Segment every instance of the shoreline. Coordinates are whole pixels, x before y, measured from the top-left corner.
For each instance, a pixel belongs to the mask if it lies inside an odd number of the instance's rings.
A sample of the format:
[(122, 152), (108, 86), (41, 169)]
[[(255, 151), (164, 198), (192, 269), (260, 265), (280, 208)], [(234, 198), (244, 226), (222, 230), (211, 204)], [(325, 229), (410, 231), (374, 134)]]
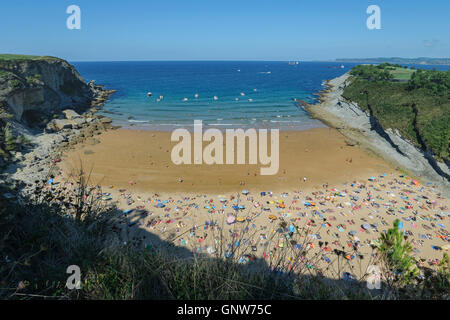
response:
[[(336, 129), (348, 139), (349, 143), (357, 145), (363, 149), (380, 157), (392, 165), (421, 180), (426, 180), (437, 185), (446, 196), (450, 196), (450, 182), (436, 171), (430, 163), (426, 154), (396, 132), (394, 132), (390, 129), (379, 132), (372, 129), (370, 116), (362, 110), (354, 103), (345, 101), (342, 96), (343, 91), (350, 76), (348, 73), (331, 80), (326, 81), (324, 90), (319, 92), (319, 103), (312, 105), (300, 100), (299, 105), (305, 109), (310, 115), (313, 118), (321, 121), (328, 126)], [(450, 170), (443, 164), (436, 163), (439, 169), (446, 174), (450, 174)], [(401, 150), (402, 155), (396, 150)]]
[[(171, 160), (171, 150), (179, 142), (171, 142), (170, 132), (138, 130), (120, 129), (106, 132), (98, 137), (99, 143), (94, 145), (86, 144), (77, 144), (75, 149), (67, 152), (62, 159), (65, 172), (76, 172), (81, 162), (86, 170), (92, 170), (91, 176), (95, 182), (105, 187), (113, 185), (119, 188), (128, 188), (130, 181), (134, 181), (133, 190), (157, 192), (198, 192), (212, 194), (227, 192), (238, 192), (243, 189), (257, 191), (261, 189), (280, 191), (310, 188), (320, 189), (324, 184), (338, 184), (344, 181), (350, 182), (356, 179), (362, 179), (385, 172), (396, 172), (393, 168), (387, 165), (380, 159), (369, 155), (345, 142), (345, 138), (333, 128), (317, 128), (301, 131), (280, 131), (280, 155), (278, 172), (274, 175), (260, 176), (260, 168), (265, 167), (259, 164), (230, 165), (226, 164), (174, 165)], [(203, 148), (209, 143), (203, 141)], [(246, 159), (248, 159), (248, 149), (246, 149)]]

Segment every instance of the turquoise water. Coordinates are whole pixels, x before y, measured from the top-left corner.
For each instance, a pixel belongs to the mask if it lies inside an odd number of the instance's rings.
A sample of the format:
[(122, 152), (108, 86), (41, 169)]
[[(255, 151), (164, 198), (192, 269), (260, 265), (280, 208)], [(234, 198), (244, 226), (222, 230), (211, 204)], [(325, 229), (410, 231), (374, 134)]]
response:
[[(189, 127), (193, 125), (194, 120), (202, 120), (205, 127), (211, 126), (219, 128), (238, 127), (262, 127), (298, 130), (322, 126), (319, 121), (311, 119), (308, 114), (294, 103), (294, 98), (314, 102), (316, 93), (321, 90), (324, 81), (341, 75), (349, 70), (354, 64), (346, 64), (342, 69), (340, 63), (316, 62), (301, 62), (297, 65), (291, 65), (286, 62), (212, 62), (77, 62), (73, 63), (85, 80), (93, 80), (109, 89), (117, 90), (104, 107), (106, 114), (113, 119), (115, 124), (127, 127), (158, 130), (172, 129), (176, 127)], [(148, 92), (153, 93), (149, 98)], [(160, 96), (164, 97), (158, 102)]]

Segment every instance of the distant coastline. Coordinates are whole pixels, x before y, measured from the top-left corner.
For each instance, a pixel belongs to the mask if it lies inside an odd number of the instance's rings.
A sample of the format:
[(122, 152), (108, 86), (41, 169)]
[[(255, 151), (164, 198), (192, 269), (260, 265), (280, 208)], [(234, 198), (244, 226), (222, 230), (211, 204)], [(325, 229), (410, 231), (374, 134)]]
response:
[(432, 58), (422, 57), (414, 58), (386, 57), (381, 57), (379, 58), (340, 58), (335, 60), (334, 62), (359, 63), (381, 63), (404, 64), (409, 64), (430, 65), (450, 65), (450, 58)]

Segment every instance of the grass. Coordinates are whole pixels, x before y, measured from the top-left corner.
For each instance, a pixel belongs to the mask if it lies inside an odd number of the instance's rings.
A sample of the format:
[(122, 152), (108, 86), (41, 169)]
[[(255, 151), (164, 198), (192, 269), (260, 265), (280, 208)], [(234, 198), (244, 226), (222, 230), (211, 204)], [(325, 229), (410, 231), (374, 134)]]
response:
[(8, 61), (27, 60), (60, 60), (59, 58), (48, 56), (25, 55), (13, 54), (0, 54), (0, 62), (4, 61)]
[(412, 74), (416, 71), (411, 69), (400, 67), (395, 67), (395, 70), (391, 70), (390, 72), (393, 76), (393, 79), (399, 81), (410, 81)]

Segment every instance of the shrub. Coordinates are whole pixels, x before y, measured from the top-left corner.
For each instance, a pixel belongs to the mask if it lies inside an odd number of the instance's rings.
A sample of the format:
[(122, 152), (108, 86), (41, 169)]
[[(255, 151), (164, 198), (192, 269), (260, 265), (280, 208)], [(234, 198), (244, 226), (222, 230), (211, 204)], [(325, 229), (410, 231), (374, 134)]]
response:
[(384, 274), (389, 287), (395, 290), (403, 286), (412, 284), (415, 279), (419, 274), (415, 259), (410, 255), (412, 251), (412, 247), (399, 227), (400, 220), (396, 219), (393, 224), (393, 228), (389, 229), (386, 233), (382, 234), (379, 240), (379, 245), (378, 249), (381, 255), (381, 260), (384, 266)]
[(34, 74), (36, 75), (26, 77), (26, 80), (27, 84), (31, 85), (36, 84), (40, 82), (42, 77), (40, 74)]
[(18, 89), (22, 88), (23, 85), (22, 82), (16, 79), (14, 79), (9, 81), (9, 86), (10, 84), (11, 88), (15, 90)]
[(7, 123), (4, 129), (4, 138), (5, 150), (8, 151), (12, 151), (16, 150), (16, 141), (13, 134), (9, 123)]

